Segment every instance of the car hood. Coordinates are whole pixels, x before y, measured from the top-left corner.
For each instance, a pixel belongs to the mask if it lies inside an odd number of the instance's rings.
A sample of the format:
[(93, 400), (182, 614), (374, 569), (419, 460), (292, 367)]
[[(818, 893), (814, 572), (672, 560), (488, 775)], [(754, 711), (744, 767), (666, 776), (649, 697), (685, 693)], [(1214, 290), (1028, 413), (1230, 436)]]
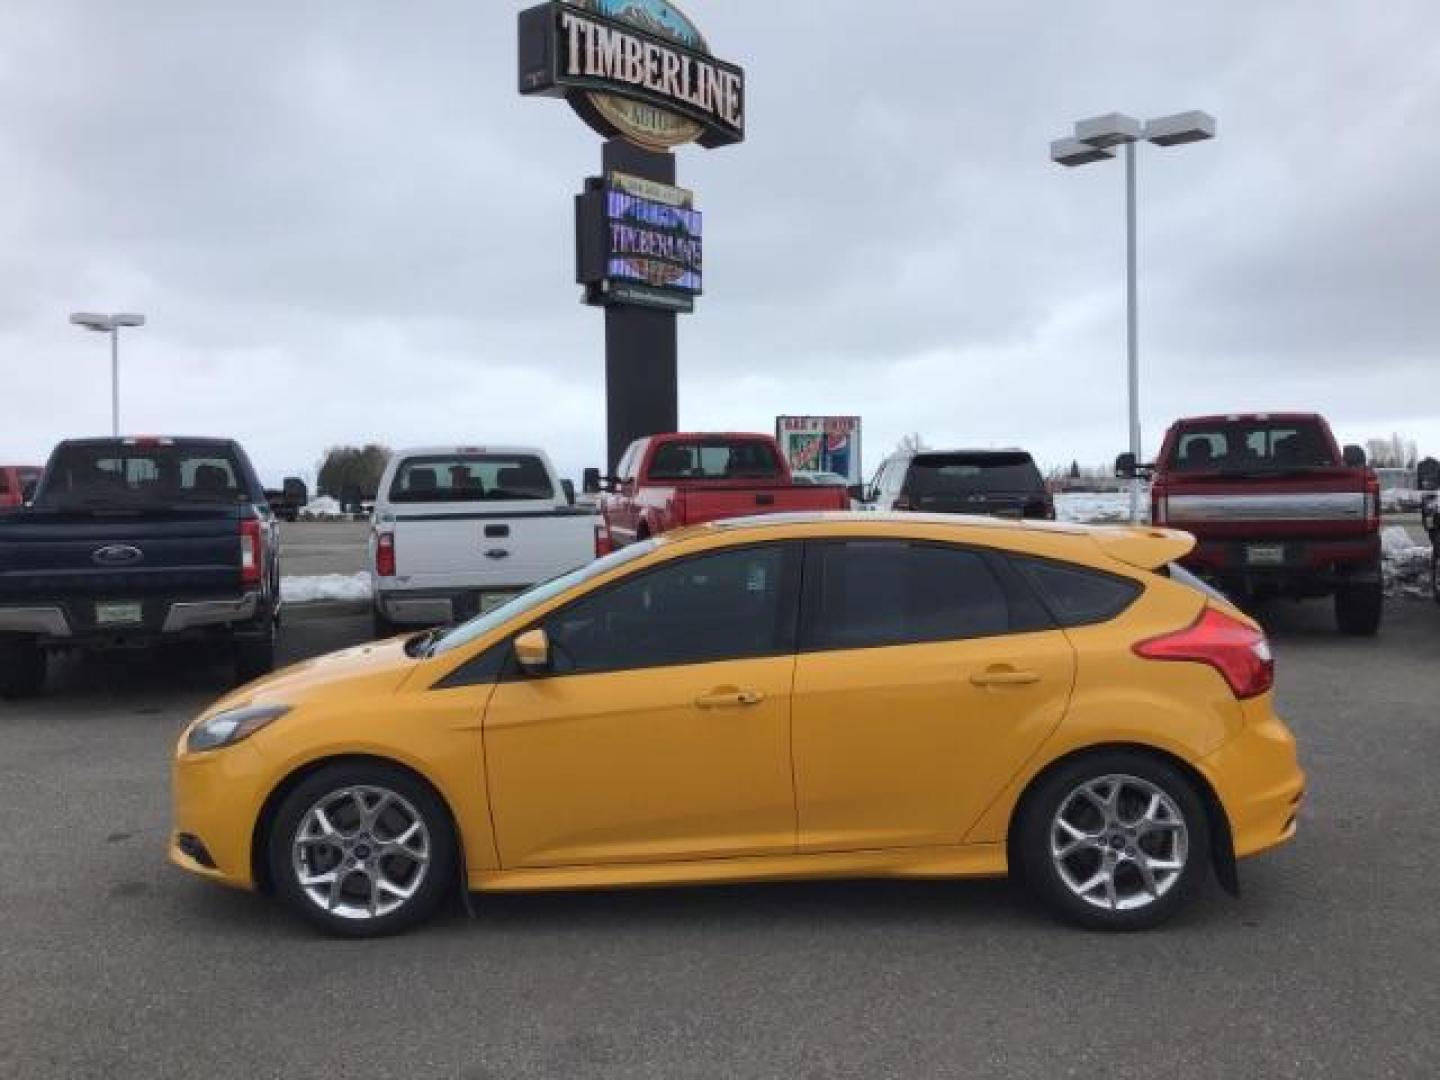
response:
[(392, 693), (413, 670), (417, 661), (405, 652), (406, 637), (357, 646), (290, 666), (240, 688), (214, 704), (204, 715), (208, 716), (229, 709), (251, 704), (280, 704), (298, 706), (312, 695), (341, 683), (367, 682), (371, 693)]

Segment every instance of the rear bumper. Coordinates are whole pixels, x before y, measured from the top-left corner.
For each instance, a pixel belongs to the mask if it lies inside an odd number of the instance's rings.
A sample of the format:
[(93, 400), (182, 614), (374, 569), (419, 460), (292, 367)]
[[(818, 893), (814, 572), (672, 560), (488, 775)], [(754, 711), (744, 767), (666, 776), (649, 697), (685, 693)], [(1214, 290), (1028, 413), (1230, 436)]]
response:
[(216, 628), (230, 628), (264, 620), (271, 612), (260, 592), (250, 592), (238, 597), (171, 600), (144, 598), (137, 601), (142, 604), (142, 621), (132, 625), (97, 626), (91, 618), (78, 618), (75, 613), (84, 602), (8, 607), (0, 607), (0, 632), (32, 635), (47, 641), (69, 644), (82, 644), (98, 641), (131, 641), (157, 637), (174, 638), (200, 633)]
[(425, 589), (421, 590), (379, 589), (375, 592), (374, 601), (377, 612), (388, 621), (399, 626), (431, 627), (451, 625), (468, 620), (497, 606), (525, 590), (528, 586), (494, 586), (481, 589)]
[(1245, 858), (1282, 844), (1294, 837), (1306, 789), (1306, 777), (1299, 764), (1295, 739), (1283, 721), (1274, 713), (1272, 695), (1243, 703), (1246, 722), (1240, 733), (1197, 764), (1217, 794), (1229, 822), (1236, 858)]
[[(1355, 539), (1321, 540), (1272, 538), (1237, 539), (1199, 539), (1195, 548), (1183, 561), (1186, 567), (1206, 578), (1233, 585), (1309, 589), (1318, 586), (1328, 588), (1344, 583), (1374, 583), (1380, 579), (1380, 543), (1378, 534)], [(1278, 562), (1262, 561), (1256, 557), (1261, 552), (1269, 559), (1278, 554)]]

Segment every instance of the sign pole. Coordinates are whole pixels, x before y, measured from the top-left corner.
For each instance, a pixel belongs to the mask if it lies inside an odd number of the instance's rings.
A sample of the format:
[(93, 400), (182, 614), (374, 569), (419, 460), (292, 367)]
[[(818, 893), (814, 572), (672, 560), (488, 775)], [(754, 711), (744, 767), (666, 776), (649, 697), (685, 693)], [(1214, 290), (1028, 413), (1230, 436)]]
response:
[[(621, 458), (634, 439), (678, 430), (678, 329), (676, 312), (629, 305), (606, 306), (607, 474), (614, 475)], [(646, 150), (617, 137), (604, 143), (602, 158), (603, 173), (622, 172), (662, 184), (676, 184), (676, 162), (674, 154)]]

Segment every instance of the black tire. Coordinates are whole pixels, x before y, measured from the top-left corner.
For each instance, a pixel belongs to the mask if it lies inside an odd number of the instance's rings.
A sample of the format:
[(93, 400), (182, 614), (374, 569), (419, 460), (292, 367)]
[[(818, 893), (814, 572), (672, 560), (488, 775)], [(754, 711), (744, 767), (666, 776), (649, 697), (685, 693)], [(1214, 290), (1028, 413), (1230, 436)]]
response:
[(1431, 582), (1432, 597), (1436, 603), (1440, 605), (1440, 538), (1432, 537)]
[(276, 665), (276, 625), (273, 620), (268, 623), (268, 635), (256, 638), (238, 638), (233, 642), (235, 679), (241, 685), (258, 679), (272, 672)]
[[(1103, 751), (1075, 759), (1044, 775), (1023, 801), (1011, 850), (1027, 885), (1057, 917), (1083, 928), (1118, 931), (1146, 930), (1162, 924), (1184, 906), (1202, 884), (1212, 857), (1209, 824), (1203, 798), (1188, 775), (1163, 759), (1136, 751)], [(1145, 787), (1160, 791), (1169, 802), (1160, 810), (1166, 826), (1149, 833), (1125, 833), (1120, 825), (1109, 831), (1097, 815), (1094, 838), (1088, 837), (1064, 863), (1071, 880), (1109, 873), (1116, 899), (1112, 904), (1108, 887), (1088, 900), (1062, 874), (1062, 861), (1053, 855), (1052, 835), (1065, 836), (1056, 818), (1065, 807), (1069, 824), (1077, 806), (1099, 815), (1098, 805), (1087, 803), (1079, 793), (1089, 783), (1103, 790), (1108, 778), (1124, 778), (1120, 820), (1137, 821), (1135, 807), (1146, 803)], [(1179, 871), (1154, 871), (1158, 894), (1146, 896), (1140, 856), (1148, 860), (1180, 862)], [(1133, 908), (1121, 906), (1128, 900), (1137, 902)], [(1183, 830), (1169, 824), (1177, 817)]]
[(372, 614), (374, 640), (387, 640), (397, 636), (400, 632), (399, 627), (384, 616), (378, 609), (373, 609)]
[(1340, 584), (1335, 594), (1335, 612), (1338, 629), (1344, 634), (1351, 636), (1371, 637), (1377, 635), (1382, 621), (1384, 605), (1384, 583), (1377, 578), (1375, 582)]
[[(300, 916), (331, 935), (349, 938), (369, 938), (402, 933), (429, 918), (456, 881), (456, 839), (449, 813), (436, 792), (412, 773), (380, 762), (340, 762), (318, 770), (295, 787), (280, 804), (270, 829), (266, 856), (277, 895)], [(357, 787), (390, 794), (406, 804), (393, 803), (376, 824), (358, 824), (358, 834), (340, 842), (352, 846), (326, 845), (311, 848), (320, 860), (311, 871), (322, 876), (333, 859), (364, 854), (363, 845), (387, 840), (384, 829), (401, 828), (385, 821), (385, 814), (400, 814), (403, 822), (412, 811), (423, 823), (429, 859), (418, 879), (408, 883), (415, 891), (392, 911), (374, 915), (355, 912), (366, 905), (361, 898), (375, 891), (367, 872), (359, 867), (342, 878), (339, 911), (328, 910), (308, 894), (300, 879), (292, 854), (300, 827), (314, 806), (345, 804), (346, 792)], [(398, 853), (377, 859), (386, 874), (413, 871), (419, 863)], [(336, 829), (345, 834), (349, 823), (342, 810), (326, 814)]]
[(33, 638), (17, 635), (0, 635), (0, 700), (23, 700), (39, 696), (44, 688), (47, 669), (47, 655)]

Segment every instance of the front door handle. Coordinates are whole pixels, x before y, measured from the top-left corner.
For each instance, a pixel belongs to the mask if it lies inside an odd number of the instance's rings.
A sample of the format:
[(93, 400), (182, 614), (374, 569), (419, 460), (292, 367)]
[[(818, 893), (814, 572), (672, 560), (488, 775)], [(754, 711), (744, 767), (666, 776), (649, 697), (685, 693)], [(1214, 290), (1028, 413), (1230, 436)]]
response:
[(764, 694), (757, 690), (726, 687), (713, 690), (699, 696), (695, 701), (696, 706), (702, 709), (744, 707), (757, 705), (764, 700)]
[(977, 687), (996, 687), (1033, 685), (1041, 680), (1041, 674), (1033, 671), (1022, 671), (1006, 668), (992, 668), (971, 676), (970, 682)]

